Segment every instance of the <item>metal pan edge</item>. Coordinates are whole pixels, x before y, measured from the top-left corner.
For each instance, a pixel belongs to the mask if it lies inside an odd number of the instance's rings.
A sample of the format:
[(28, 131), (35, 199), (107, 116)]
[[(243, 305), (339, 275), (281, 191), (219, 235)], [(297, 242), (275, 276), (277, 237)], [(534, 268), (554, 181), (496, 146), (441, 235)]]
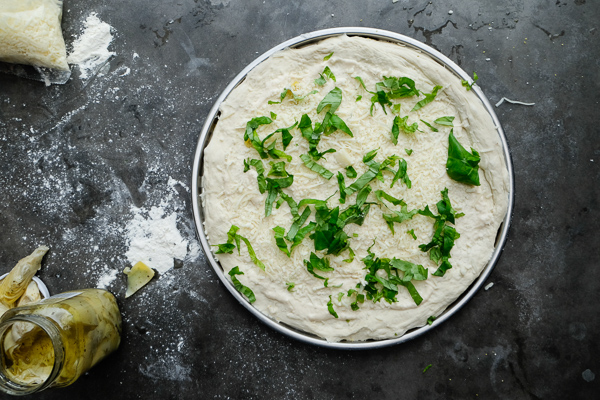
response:
[(272, 48), (257, 58), (242, 70), (229, 84), (217, 99), (207, 117), (200, 134), (195, 151), (192, 174), (192, 205), (196, 232), (209, 262), (221, 281), (233, 296), (250, 312), (269, 327), (287, 336), (306, 343), (322, 347), (348, 350), (373, 349), (396, 345), (413, 339), (433, 329), (447, 320), (467, 303), (484, 284), (499, 259), (506, 242), (514, 206), (514, 173), (507, 141), (498, 119), (490, 103), (479, 87), (473, 85), (473, 90), (489, 113), (495, 125), (500, 138), (508, 171), (509, 185), (509, 196), (506, 215), (499, 230), (494, 251), (488, 263), (479, 276), (464, 293), (444, 311), (432, 324), (412, 329), (399, 338), (366, 341), (362, 342), (330, 342), (316, 336), (278, 322), (263, 314), (251, 305), (234, 287), (228, 280), (213, 253), (204, 229), (203, 220), (203, 212), (200, 199), (202, 174), (203, 152), (210, 139), (213, 127), (218, 120), (220, 106), (227, 97), (245, 78), (250, 71), (273, 54), (288, 47), (300, 47), (337, 35), (361, 36), (403, 44), (422, 51), (450, 70), (461, 79), (472, 82), (470, 76), (451, 60), (436, 50), (412, 38), (393, 32), (373, 28), (355, 27), (343, 27), (315, 31), (301, 35), (286, 41)]

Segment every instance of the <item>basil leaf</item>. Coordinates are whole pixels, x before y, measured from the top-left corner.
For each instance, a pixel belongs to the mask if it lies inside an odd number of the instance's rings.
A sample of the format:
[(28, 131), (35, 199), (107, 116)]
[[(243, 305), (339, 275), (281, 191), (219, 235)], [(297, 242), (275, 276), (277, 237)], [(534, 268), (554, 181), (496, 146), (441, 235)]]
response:
[(343, 260), (343, 262), (350, 263), (354, 260), (355, 256), (355, 254), (351, 247), (348, 248), (349, 252), (349, 258)]
[(392, 204), (396, 206), (401, 205), (405, 205), (405, 203), (402, 199), (398, 199), (388, 194), (382, 190), (376, 190), (374, 193), (379, 202), (383, 203), (383, 200), (386, 200)]
[(398, 138), (400, 130), (407, 134), (411, 134), (416, 132), (415, 131), (419, 128), (416, 122), (410, 125), (407, 124), (408, 115), (401, 118), (398, 116), (395, 117), (393, 122), (392, 129), (391, 134), (392, 132), (392, 141), (395, 146), (398, 142)]
[(275, 163), (270, 161), (271, 169), (268, 174), (268, 176), (286, 177), (289, 175), (288, 174), (285, 168), (286, 163), (282, 161), (280, 162)]
[(433, 321), (435, 321), (436, 317), (434, 316), (430, 316), (427, 320), (427, 324), (430, 325), (432, 325)]
[(338, 129), (347, 134), (351, 137), (353, 137), (353, 133), (351, 131), (345, 123), (341, 118), (334, 114), (330, 116), (329, 121), (330, 126), (334, 127), (334, 128)]
[(277, 116), (278, 115), (272, 112), (270, 112), (270, 115), (272, 120), (276, 120)]
[(424, 369), (423, 372), (424, 374), (430, 367), (431, 369), (432, 364), (427, 365)]
[(327, 304), (328, 310), (330, 314), (336, 318), (338, 318), (338, 315), (333, 308), (332, 298), (331, 294), (329, 297), (329, 301)]
[(248, 298), (249, 302), (252, 303), (256, 301), (255, 295), (251, 289), (241, 283), (236, 277), (236, 275), (243, 275), (244, 273), (240, 271), (238, 266), (237, 266), (230, 270), (228, 274), (229, 274), (236, 290), (237, 290), (241, 293)]
[[(302, 228), (298, 230), (296, 234), (293, 239), (293, 243), (290, 249), (290, 252), (298, 245), (302, 242), (306, 235), (315, 230), (316, 226), (315, 222), (310, 222), (309, 224)], [(289, 232), (288, 235), (289, 237)]]
[(405, 149), (406, 154), (409, 156), (413, 153), (413, 150), (411, 149)]
[(272, 158), (277, 159), (283, 158), (287, 160), (287, 161), (291, 163), (292, 157), (288, 155), (284, 152), (280, 150), (275, 148), (276, 144), (276, 140), (275, 140), (266, 148), (267, 152)]
[(417, 240), (417, 237), (414, 231), (414, 229), (410, 229), (412, 230), (408, 230), (407, 233), (411, 236), (412, 236), (414, 240)]
[(478, 152), (471, 147), (472, 154), (467, 151), (458, 141), (454, 136), (452, 130), (449, 136), (448, 158), (447, 160), (446, 169), (449, 177), (459, 182), (477, 186), (480, 186), (479, 175), (479, 169), (478, 165), (480, 161), (480, 157)]
[(330, 106), (329, 111), (333, 115), (337, 109), (340, 105), (342, 100), (342, 90), (336, 87), (330, 91), (319, 104), (317, 107), (317, 113), (320, 113), (325, 107)]
[(319, 78), (315, 79), (315, 84), (319, 85), (317, 86), (322, 86), (326, 83), (326, 79), (324, 78), (329, 78), (335, 82), (336, 80), (335, 76), (329, 67), (330, 66), (326, 66), (321, 74), (319, 74), (320, 76)]
[(362, 99), (362, 95), (359, 95), (357, 96), (355, 101), (357, 102), (361, 100)]
[(257, 159), (249, 159), (244, 161), (244, 172), (247, 172), (251, 166), (255, 167), (257, 174), (257, 179), (259, 191), (261, 194), (265, 192), (267, 188), (266, 180), (264, 174), (264, 166), (262, 161)]
[(323, 177), (328, 180), (332, 177), (333, 177), (333, 173), (322, 166), (313, 161), (309, 155), (307, 154), (301, 154), (300, 157), (306, 167), (317, 173)]
[(246, 244), (250, 258), (254, 264), (264, 271), (265, 269), (265, 265), (257, 258), (253, 248), (252, 247), (248, 239), (242, 236), (238, 235), (239, 239), (240, 239)]
[(383, 214), (383, 217), (391, 231), (393, 235), (395, 234), (394, 227), (394, 223), (401, 223), (408, 220), (412, 219), (414, 215), (418, 214), (419, 209), (413, 209), (415, 210), (408, 211), (406, 204), (403, 204), (400, 211), (390, 210), (393, 212), (390, 214)]
[(427, 126), (434, 132), (438, 132), (440, 131), (429, 123), (425, 121), (422, 119), (419, 120), (422, 122)]
[(272, 123), (272, 122), (271, 118), (264, 116), (260, 116), (262, 117), (256, 117), (247, 122), (244, 137), (244, 141), (247, 141), (251, 136), (252, 132), (256, 130), (260, 125), (266, 125)]
[(419, 91), (415, 88), (415, 83), (412, 79), (405, 77), (395, 78), (397, 77), (384, 77), (383, 82), (377, 84), (376, 86), (380, 86), (382, 85), (389, 90), (389, 98), (392, 99), (415, 96), (419, 96)]
[(382, 90), (378, 90), (371, 98), (371, 104), (370, 113), (372, 116), (372, 111), (374, 107), (375, 104), (378, 103), (381, 105), (382, 109), (387, 116), (387, 112), (385, 108), (385, 105), (392, 107), (393, 105), (389, 99), (389, 98), (388, 94), (384, 91)]
[(390, 266), (403, 272), (404, 274), (403, 281), (417, 280), (426, 280), (428, 275), (428, 270), (421, 265), (415, 264), (408, 261), (393, 258), (390, 262)]
[(379, 166), (376, 162), (375, 164), (369, 165), (369, 169), (354, 182), (349, 186), (347, 188), (346, 193), (348, 196), (353, 194), (361, 189), (374, 179), (378, 175), (379, 171)]
[(432, 274), (436, 276), (442, 277), (444, 276), (447, 270), (452, 268), (452, 266), (448, 260), (444, 260), (440, 265), (437, 270)]
[(395, 182), (399, 180), (406, 185), (406, 187), (410, 189), (412, 184), (407, 174), (407, 163), (404, 159), (400, 158), (398, 164), (398, 169), (393, 178), (390, 188), (394, 186)]
[(379, 148), (371, 151), (370, 151), (363, 156), (363, 161), (365, 164), (374, 159), (378, 152)]
[(295, 286), (295, 283), (291, 282), (287, 282), (285, 283), (287, 286), (287, 290), (291, 293)]
[(310, 258), (310, 262), (313, 266), (313, 268), (326, 272), (332, 271), (335, 269), (330, 266), (330, 262), (328, 258), (324, 257), (323, 258), (319, 258), (314, 252), (311, 252)]
[(345, 204), (346, 194), (346, 190), (345, 181), (344, 177), (342, 173), (338, 171), (337, 178), (339, 188), (340, 196), (339, 202), (343, 204), (344, 202)]
[(346, 167), (346, 176), (351, 179), (355, 178), (357, 177), (357, 173), (355, 169), (351, 166), (347, 166), (349, 167)]
[(426, 94), (425, 93), (425, 98), (417, 103), (415, 105), (411, 111), (416, 111), (423, 107), (424, 106), (432, 102), (435, 98), (439, 90), (442, 89), (442, 86), (437, 85), (433, 88), (432, 93)]
[(223, 244), (213, 245), (218, 247), (218, 250), (214, 252), (216, 253), (214, 254), (222, 254), (224, 253), (231, 254), (233, 253), (233, 249), (235, 249), (235, 245), (232, 243), (227, 243)]
[(445, 116), (437, 119), (433, 122), (440, 125), (453, 127), (453, 120), (456, 118), (453, 116)]
[(268, 189), (267, 197), (265, 203), (265, 217), (271, 216), (273, 204), (275, 201), (279, 192), (279, 188), (275, 185), (268, 181), (267, 186), (267, 191)]
[(284, 239), (285, 231), (284, 227), (276, 226), (274, 229), (273, 227), (274, 235), (277, 247), (289, 257), (290, 257), (290, 253), (288, 249), (287, 244)]
[(290, 228), (287, 235), (286, 234), (286, 239), (289, 241), (294, 241), (297, 234), (300, 228), (311, 214), (311, 209), (308, 207), (306, 207), (303, 212), (301, 216), (297, 219), (294, 222)]
[(323, 60), (326, 61), (330, 59), (334, 53), (335, 52), (331, 52), (331, 53), (324, 57)]
[(294, 222), (295, 221), (300, 218), (300, 216), (298, 210), (298, 205), (293, 198), (282, 191), (281, 190), (279, 194), (281, 199), (287, 203), (290, 209), (290, 211), (293, 217)]
[(472, 87), (478, 79), (478, 74), (477, 76), (476, 72), (473, 72), (473, 82), (471, 83), (467, 82), (469, 81), (464, 80), (460, 81), (462, 82), (462, 86), (466, 88), (467, 92), (468, 91), (472, 89)]
[(297, 101), (303, 100), (303, 99), (312, 94), (318, 93), (318, 90), (314, 90), (310, 92), (303, 96), (295, 95), (291, 89), (285, 88), (280, 95), (280, 101), (268, 101), (268, 104), (278, 104), (282, 103), (285, 98), (288, 94), (288, 93), (291, 94), (294, 100)]
[[(293, 137), (290, 132), (291, 129), (295, 128), (298, 124), (298, 122), (295, 122), (292, 126), (285, 128), (280, 128), (273, 132), (269, 137), (276, 133), (281, 132), (282, 134), (282, 141), (284, 149), (285, 150), (290, 143), (293, 138)], [(268, 139), (268, 137), (264, 139)]]

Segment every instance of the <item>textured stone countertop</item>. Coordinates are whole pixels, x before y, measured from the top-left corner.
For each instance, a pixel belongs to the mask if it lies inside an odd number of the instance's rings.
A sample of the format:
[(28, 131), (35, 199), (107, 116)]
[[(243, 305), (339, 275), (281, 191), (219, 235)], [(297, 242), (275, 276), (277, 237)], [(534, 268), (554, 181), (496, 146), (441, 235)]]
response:
[[(68, 48), (80, 34), (90, 13), (112, 26), (111, 60), (87, 80), (75, 69), (66, 85), (49, 85), (0, 73), (0, 272), (5, 272), (41, 243), (51, 247), (39, 274), (52, 293), (86, 287), (105, 286), (118, 297), (124, 321), (122, 347), (68, 388), (47, 391), (35, 396), (41, 399), (174, 399), (178, 398), (259, 399), (405, 398), (410, 399), (592, 399), (600, 394), (599, 308), (600, 300), (600, 63), (600, 3), (590, 0), (481, 1), (345, 0), (169, 0), (163, 1), (65, 0), (62, 28)], [(340, 26), (373, 27), (400, 33), (429, 44), (470, 73), (476, 70), (481, 88), (493, 105), (503, 97), (536, 104), (527, 106), (505, 103), (495, 108), (511, 149), (515, 178), (515, 207), (506, 247), (488, 282), (495, 285), (480, 292), (448, 321), (417, 339), (392, 347), (368, 351), (341, 351), (314, 347), (289, 338), (265, 326), (240, 305), (221, 284), (197, 242), (191, 207), (191, 169), (196, 141), (210, 108), (231, 79), (256, 57), (276, 45), (306, 32)], [(159, 276), (134, 297), (124, 299), (126, 279), (121, 271), (128, 265), (135, 239), (140, 239), (140, 228), (157, 241), (162, 231), (173, 244)]]

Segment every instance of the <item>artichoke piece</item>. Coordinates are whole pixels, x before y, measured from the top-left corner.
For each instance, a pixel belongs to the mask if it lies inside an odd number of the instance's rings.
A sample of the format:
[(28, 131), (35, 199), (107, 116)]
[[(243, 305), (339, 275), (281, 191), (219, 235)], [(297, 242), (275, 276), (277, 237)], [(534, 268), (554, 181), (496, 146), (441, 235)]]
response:
[(126, 267), (123, 272), (127, 275), (127, 288), (125, 297), (128, 298), (148, 283), (152, 279), (155, 274), (154, 270), (142, 262), (140, 261), (135, 264), (132, 268)]
[(40, 246), (30, 255), (20, 260), (7, 276), (0, 282), (0, 302), (8, 308), (12, 308), (19, 299), (25, 292), (32, 279), (35, 274), (41, 267), (42, 259), (49, 249), (47, 246)]

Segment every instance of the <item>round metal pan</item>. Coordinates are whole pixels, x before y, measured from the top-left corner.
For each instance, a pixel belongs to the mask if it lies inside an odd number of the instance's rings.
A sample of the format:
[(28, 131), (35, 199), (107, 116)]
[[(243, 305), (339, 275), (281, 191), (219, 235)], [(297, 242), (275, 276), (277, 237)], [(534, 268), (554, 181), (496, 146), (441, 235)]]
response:
[(495, 248), (490, 260), (476, 281), (430, 325), (412, 329), (397, 338), (359, 342), (330, 342), (311, 334), (296, 329), (286, 324), (278, 322), (265, 315), (253, 307), (234, 287), (226, 277), (219, 263), (215, 258), (204, 230), (204, 215), (200, 197), (202, 189), (201, 181), (203, 173), (203, 153), (211, 138), (212, 133), (220, 115), (219, 107), (236, 86), (243, 82), (247, 74), (255, 67), (275, 53), (284, 49), (302, 47), (330, 37), (345, 34), (349, 36), (361, 36), (401, 44), (419, 50), (428, 55), (461, 79), (471, 82), (471, 77), (450, 59), (434, 49), (414, 39), (393, 32), (370, 28), (354, 27), (345, 27), (321, 30), (304, 34), (284, 42), (262, 54), (239, 73), (230, 83), (221, 94), (210, 111), (200, 133), (194, 158), (192, 178), (192, 202), (196, 230), (203, 249), (214, 270), (224, 285), (239, 302), (266, 325), (288, 336), (306, 343), (324, 347), (342, 349), (371, 349), (389, 346), (405, 342), (429, 331), (447, 320), (472, 298), (483, 285), (490, 274), (499, 258), (506, 241), (513, 209), (514, 197), (514, 180), (512, 163), (506, 139), (497, 117), (490, 103), (479, 87), (473, 85), (473, 90), (489, 113), (496, 127), (503, 149), (509, 177), (509, 197), (507, 213), (498, 231)]

